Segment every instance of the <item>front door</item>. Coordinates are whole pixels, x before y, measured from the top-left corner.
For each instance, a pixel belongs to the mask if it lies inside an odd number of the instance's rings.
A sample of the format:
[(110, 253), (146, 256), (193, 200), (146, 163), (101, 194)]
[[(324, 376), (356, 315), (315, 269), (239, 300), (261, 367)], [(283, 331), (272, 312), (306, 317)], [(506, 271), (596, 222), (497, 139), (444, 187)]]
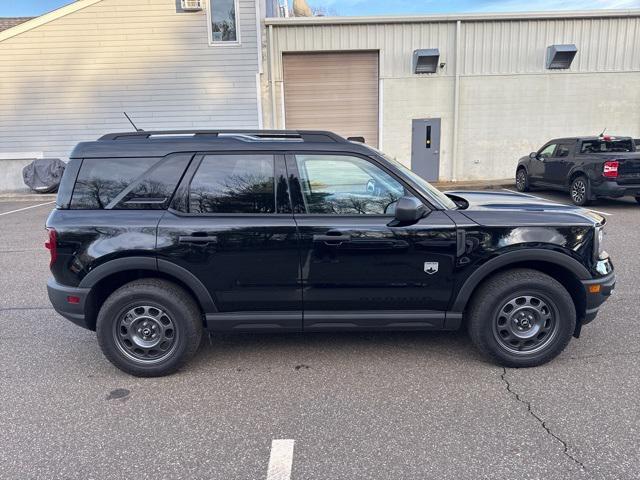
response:
[(439, 178), (440, 154), (440, 138), (441, 118), (430, 118), (428, 119), (416, 119), (412, 120), (412, 143), (411, 170), (413, 171), (428, 181), (437, 181)]
[(529, 170), (530, 179), (535, 182), (550, 183), (550, 181), (545, 177), (546, 169), (545, 164), (549, 158), (551, 158), (556, 150), (557, 144), (554, 143), (546, 145), (537, 152), (537, 156), (531, 159)]
[(292, 155), (287, 158), (288, 173), (291, 177), (294, 213), (300, 237), (301, 263), (305, 330), (319, 330), (323, 329), (440, 328), (453, 289), (451, 282), (456, 248), (456, 226), (444, 212), (434, 210), (414, 225), (395, 226), (394, 211), (397, 200), (403, 196), (416, 194), (371, 159), (357, 156), (313, 153)]
[(212, 330), (244, 329), (300, 330), (302, 322), (302, 294), (299, 281), (299, 257), (296, 228), (291, 209), (285, 172), (284, 157), (270, 154), (208, 154), (195, 159), (176, 193), (172, 208), (163, 217), (158, 228), (158, 259), (174, 263), (197, 277), (209, 292), (215, 305), (216, 312), (207, 312), (207, 325)]
[(544, 178), (546, 182), (559, 186), (563, 186), (567, 184), (569, 171), (573, 165), (573, 152), (571, 151), (574, 146), (575, 142), (572, 143), (559, 143), (552, 155), (545, 160), (544, 165)]

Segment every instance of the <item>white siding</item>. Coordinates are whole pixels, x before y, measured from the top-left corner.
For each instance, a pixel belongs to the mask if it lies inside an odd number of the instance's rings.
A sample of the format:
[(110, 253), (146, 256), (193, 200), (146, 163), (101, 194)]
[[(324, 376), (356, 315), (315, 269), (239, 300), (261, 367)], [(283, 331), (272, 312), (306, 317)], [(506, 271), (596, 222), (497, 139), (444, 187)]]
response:
[(132, 129), (121, 112), (127, 111), (139, 127), (146, 129), (258, 127), (256, 81), (258, 60), (255, 4), (253, 0), (240, 0), (238, 13), (241, 42), (240, 46), (209, 46), (206, 12), (183, 12), (178, 9), (176, 0), (103, 0), (95, 4), (0, 42), (0, 152), (43, 152), (44, 156), (66, 158), (76, 142), (95, 139), (106, 132)]

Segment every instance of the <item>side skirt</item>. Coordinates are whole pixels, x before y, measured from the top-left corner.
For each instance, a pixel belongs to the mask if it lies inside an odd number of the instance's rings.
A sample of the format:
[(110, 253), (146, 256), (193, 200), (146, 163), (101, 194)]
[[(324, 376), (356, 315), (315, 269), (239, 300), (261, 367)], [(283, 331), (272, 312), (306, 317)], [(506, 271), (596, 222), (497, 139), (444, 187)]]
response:
[(388, 331), (425, 330), (455, 330), (459, 328), (462, 320), (462, 314), (454, 312), (390, 310), (391, 311), (310, 311), (306, 313), (291, 311), (257, 312), (222, 312), (206, 314), (206, 328), (211, 331), (226, 332), (290, 332), (347, 331), (376, 331), (384, 330)]

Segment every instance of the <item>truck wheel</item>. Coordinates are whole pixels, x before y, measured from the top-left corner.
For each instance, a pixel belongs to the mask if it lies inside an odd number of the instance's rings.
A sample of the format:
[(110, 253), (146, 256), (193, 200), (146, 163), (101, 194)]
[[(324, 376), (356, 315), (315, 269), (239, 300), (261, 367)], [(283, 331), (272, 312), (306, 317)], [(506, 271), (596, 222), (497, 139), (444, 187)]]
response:
[(97, 320), (97, 336), (99, 344), (104, 354), (115, 366), (132, 375), (146, 377), (167, 375), (175, 371), (194, 355), (199, 345), (202, 333), (202, 323), (200, 310), (190, 295), (180, 287), (168, 281), (157, 279), (141, 279), (129, 283), (118, 289), (109, 296), (100, 309)]
[(530, 190), (530, 185), (528, 176), (525, 168), (521, 168), (517, 170), (516, 177), (516, 189), (520, 192), (526, 192)]
[(589, 180), (584, 176), (580, 175), (575, 178), (571, 183), (569, 191), (572, 201), (575, 205), (582, 206), (587, 205), (590, 201), (590, 189)]
[(497, 274), (489, 279), (474, 295), (466, 315), (467, 327), (472, 341), (481, 352), (498, 364), (507, 367), (532, 367), (546, 363), (561, 353), (570, 340), (576, 325), (576, 312), (572, 298), (563, 285), (550, 276), (535, 270), (525, 269), (514, 269)]

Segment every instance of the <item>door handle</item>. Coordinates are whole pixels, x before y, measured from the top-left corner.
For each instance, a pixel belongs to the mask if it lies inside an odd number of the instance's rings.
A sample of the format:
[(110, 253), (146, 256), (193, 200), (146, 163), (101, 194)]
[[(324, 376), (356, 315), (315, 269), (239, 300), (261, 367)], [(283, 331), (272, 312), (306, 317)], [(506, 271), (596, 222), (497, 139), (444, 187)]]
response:
[(178, 243), (200, 244), (217, 243), (217, 236), (197, 235), (193, 235), (189, 236), (178, 236)]
[(313, 236), (313, 242), (320, 242), (324, 243), (328, 245), (334, 245), (336, 246), (351, 241), (351, 234), (344, 234), (340, 232), (332, 232), (330, 231), (325, 234), (319, 234)]

